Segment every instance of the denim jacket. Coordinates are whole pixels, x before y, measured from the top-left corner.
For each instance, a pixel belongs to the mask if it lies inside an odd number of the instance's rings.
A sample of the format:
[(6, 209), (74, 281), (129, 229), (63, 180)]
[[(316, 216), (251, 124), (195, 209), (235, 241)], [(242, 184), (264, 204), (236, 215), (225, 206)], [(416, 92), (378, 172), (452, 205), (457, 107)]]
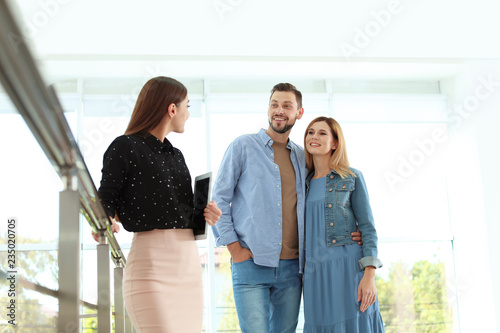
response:
[[(325, 199), (326, 235), (327, 246), (339, 246), (357, 243), (352, 240), (350, 233), (356, 231), (357, 225), (362, 235), (363, 246), (363, 256), (359, 263), (361, 269), (367, 266), (382, 267), (382, 263), (377, 257), (378, 252), (377, 245), (378, 240), (371, 209), (368, 194), (363, 175), (360, 171), (353, 168), (349, 168), (356, 176), (349, 175), (343, 179), (336, 171), (332, 170), (326, 177)], [(306, 195), (309, 190), (310, 180), (315, 173), (310, 173), (306, 180)]]

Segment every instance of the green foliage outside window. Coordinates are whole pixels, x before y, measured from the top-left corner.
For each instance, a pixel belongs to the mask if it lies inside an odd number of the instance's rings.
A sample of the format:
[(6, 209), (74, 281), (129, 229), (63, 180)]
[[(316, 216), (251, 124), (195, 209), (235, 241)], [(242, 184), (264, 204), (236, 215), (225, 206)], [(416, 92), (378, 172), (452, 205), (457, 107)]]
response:
[(447, 333), (452, 332), (453, 324), (453, 315), (447, 299), (447, 290), (445, 268), (443, 263), (433, 263), (423, 260), (415, 263), (411, 270), (401, 261), (395, 262), (390, 267), (387, 281), (377, 276), (376, 281), (381, 312), (387, 333)]
[[(39, 294), (26, 288), (18, 281), (15, 288), (15, 303), (16, 305), (15, 314), (17, 326), (14, 326), (3, 322), (5, 315), (2, 310), (0, 332), (33, 333), (31, 332), (49, 333), (56, 332), (57, 320), (57, 312), (53, 309), (41, 303), (38, 298)], [(57, 251), (16, 251), (16, 265), (17, 279), (21, 278), (28, 281), (45, 286), (51, 289), (57, 290)], [(2, 309), (6, 309), (11, 299), (9, 296), (9, 286), (2, 282), (0, 291), (0, 305)], [(2, 281), (6, 278), (7, 257), (8, 253), (3, 250), (0, 255)], [(17, 236), (16, 240), (18, 244), (33, 244), (40, 242), (37, 240), (27, 239)], [(7, 237), (1, 237), (2, 241), (0, 243), (6, 243)]]

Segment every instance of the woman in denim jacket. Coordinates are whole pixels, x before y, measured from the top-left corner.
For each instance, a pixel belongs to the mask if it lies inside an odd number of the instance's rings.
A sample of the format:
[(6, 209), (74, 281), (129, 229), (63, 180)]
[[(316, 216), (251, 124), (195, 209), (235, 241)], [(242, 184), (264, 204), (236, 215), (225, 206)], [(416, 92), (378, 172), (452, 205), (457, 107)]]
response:
[[(313, 120), (307, 128), (304, 140), (305, 156), (310, 173), (306, 182), (307, 193), (306, 206), (306, 231), (305, 235), (306, 262), (304, 274), (304, 309), (305, 319), (304, 332), (339, 333), (357, 332), (370, 333), (385, 332), (378, 304), (375, 282), (375, 269), (381, 267), (382, 263), (377, 257), (377, 236), (364, 178), (361, 172), (349, 167), (345, 142), (340, 125), (332, 118), (320, 117)], [(351, 239), (350, 233), (356, 231), (357, 226), (362, 233), (363, 245), (361, 246)]]

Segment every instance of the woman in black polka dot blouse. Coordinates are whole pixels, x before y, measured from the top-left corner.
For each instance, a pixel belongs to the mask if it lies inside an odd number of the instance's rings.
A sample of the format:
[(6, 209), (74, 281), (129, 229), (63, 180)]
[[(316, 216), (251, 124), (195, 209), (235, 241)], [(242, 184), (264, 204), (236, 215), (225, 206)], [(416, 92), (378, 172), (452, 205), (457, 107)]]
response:
[[(193, 208), (193, 194), (190, 174), (180, 150), (172, 146), (166, 137), (169, 132), (184, 133), (184, 125), (189, 116), (187, 90), (183, 84), (174, 79), (166, 77), (157, 77), (148, 81), (141, 90), (125, 135), (120, 136), (113, 141), (104, 155), (101, 184), (99, 190), (99, 197), (110, 218), (116, 216), (126, 230), (134, 232), (133, 241), (125, 269), (123, 291), (128, 314), (139, 332), (200, 332), (202, 328), (203, 306), (202, 275), (197, 246), (194, 240), (192, 218)], [(221, 211), (213, 201), (206, 206), (204, 216), (210, 226), (218, 221)], [(112, 230), (119, 230), (117, 224), (113, 221)]]

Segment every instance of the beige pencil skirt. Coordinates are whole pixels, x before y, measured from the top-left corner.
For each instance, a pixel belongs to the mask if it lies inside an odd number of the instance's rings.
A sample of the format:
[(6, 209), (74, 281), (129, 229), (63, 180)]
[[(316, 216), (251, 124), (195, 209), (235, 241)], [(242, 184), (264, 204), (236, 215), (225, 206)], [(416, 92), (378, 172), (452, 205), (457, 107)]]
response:
[(156, 229), (151, 231), (134, 233), (132, 245), (124, 272), (123, 290), (126, 309), (137, 331), (147, 333), (151, 332), (176, 333), (200, 333), (202, 329), (203, 311), (202, 271), (197, 247), (192, 229), (168, 229), (162, 230)]

